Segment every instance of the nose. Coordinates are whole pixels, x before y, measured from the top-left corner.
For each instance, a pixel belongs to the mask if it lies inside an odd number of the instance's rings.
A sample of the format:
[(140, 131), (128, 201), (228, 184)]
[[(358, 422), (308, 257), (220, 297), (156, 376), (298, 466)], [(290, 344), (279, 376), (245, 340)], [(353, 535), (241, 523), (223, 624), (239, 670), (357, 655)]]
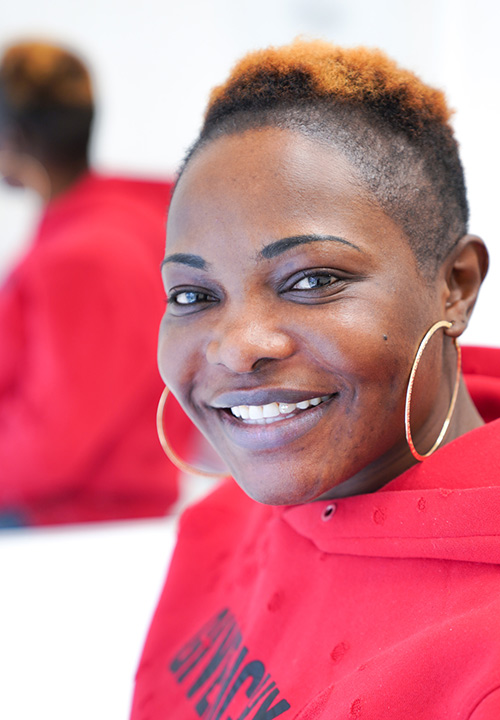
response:
[(264, 314), (247, 314), (241, 313), (217, 327), (216, 332), (207, 345), (206, 356), (209, 363), (214, 364), (222, 364), (235, 373), (242, 373), (251, 372), (261, 365), (263, 361), (285, 359), (293, 354), (294, 348), (294, 341), (290, 334), (277, 323), (271, 312)]

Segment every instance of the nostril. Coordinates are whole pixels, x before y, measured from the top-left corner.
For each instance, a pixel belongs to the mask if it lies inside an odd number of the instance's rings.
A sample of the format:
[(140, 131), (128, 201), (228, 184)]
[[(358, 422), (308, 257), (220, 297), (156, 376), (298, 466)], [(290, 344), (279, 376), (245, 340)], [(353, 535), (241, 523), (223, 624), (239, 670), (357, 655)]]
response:
[(261, 369), (272, 361), (289, 357), (293, 350), (284, 343), (280, 343), (264, 334), (256, 340), (255, 335), (250, 335), (232, 330), (217, 339), (212, 339), (207, 345), (205, 353), (208, 364), (223, 365), (232, 371), (239, 374), (253, 372)]
[(262, 369), (263, 366), (267, 365), (268, 362), (273, 360), (273, 358), (267, 357), (262, 357), (255, 361), (252, 367), (252, 370), (255, 371)]

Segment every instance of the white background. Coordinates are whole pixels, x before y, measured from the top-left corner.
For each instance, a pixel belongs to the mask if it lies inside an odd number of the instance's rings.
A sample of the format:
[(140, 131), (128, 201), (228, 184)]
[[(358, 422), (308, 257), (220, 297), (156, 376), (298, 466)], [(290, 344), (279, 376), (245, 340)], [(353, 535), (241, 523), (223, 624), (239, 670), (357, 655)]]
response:
[[(341, 44), (379, 46), (434, 85), (445, 89), (456, 112), (455, 125), (468, 180), (472, 231), (483, 236), (490, 249), (493, 270), (485, 285), (466, 342), (500, 346), (498, 311), (500, 296), (500, 250), (497, 234), (500, 152), (498, 137), (500, 56), (500, 5), (494, 0), (176, 0), (14, 0), (4, 0), (0, 8), (0, 45), (33, 34), (64, 41), (84, 54), (94, 71), (100, 108), (93, 149), (93, 160), (100, 169), (158, 175), (172, 174), (197, 131), (210, 87), (223, 80), (230, 66), (245, 50), (288, 41), (298, 34), (326, 37)], [(0, 624), (0, 716), (13, 720), (33, 718), (56, 720), (126, 720), (134, 668), (174, 540), (175, 519), (76, 529), (10, 532), (0, 537), (0, 574), (2, 581)], [(5, 274), (25, 245), (39, 209), (33, 196), (4, 188), (0, 192), (0, 274)]]

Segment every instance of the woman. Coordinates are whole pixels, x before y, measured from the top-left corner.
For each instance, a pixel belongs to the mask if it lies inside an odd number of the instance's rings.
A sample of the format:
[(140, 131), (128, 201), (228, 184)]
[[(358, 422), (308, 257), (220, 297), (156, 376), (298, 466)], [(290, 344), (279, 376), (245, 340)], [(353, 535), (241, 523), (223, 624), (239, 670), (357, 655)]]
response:
[[(466, 327), (489, 262), (483, 241), (467, 232), (467, 206), (463, 175), (444, 97), (376, 51), (340, 49), (321, 42), (300, 42), (250, 55), (237, 65), (228, 81), (213, 92), (201, 133), (183, 167), (172, 199), (163, 276), (169, 304), (160, 331), (159, 364), (163, 379), (201, 431), (209, 438), (248, 497), (231, 481), (184, 515), (176, 552), (138, 669), (133, 719), (324, 718), (412, 718), (492, 720), (500, 715), (499, 422), (485, 425), (461, 377), (458, 341)], [(483, 367), (498, 368), (496, 351), (465, 353), (466, 367), (474, 367), (482, 408), (489, 419), (500, 414), (498, 377), (487, 379)]]
[[(0, 171), (9, 183), (34, 189), (43, 203), (43, 214), (30, 250), (0, 289), (0, 525), (32, 525), (162, 515), (177, 497), (177, 471), (164, 457), (151, 429), (161, 383), (153, 358), (163, 306), (163, 294), (157, 271), (163, 252), (165, 219), (171, 184), (104, 177), (89, 170), (88, 150), (94, 107), (89, 73), (78, 57), (59, 46), (41, 42), (24, 42), (7, 48), (0, 67)], [(179, 418), (177, 433), (187, 435), (186, 419)]]

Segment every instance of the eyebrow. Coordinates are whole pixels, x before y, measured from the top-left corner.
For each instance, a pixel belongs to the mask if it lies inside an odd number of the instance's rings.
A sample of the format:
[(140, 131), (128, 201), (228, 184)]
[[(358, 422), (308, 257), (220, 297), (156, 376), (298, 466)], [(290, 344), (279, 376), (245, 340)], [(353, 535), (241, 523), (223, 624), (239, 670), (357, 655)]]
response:
[(309, 235), (303, 235), (287, 237), (273, 242), (265, 246), (260, 252), (261, 257), (268, 259), (273, 258), (295, 247), (308, 243), (328, 241), (335, 242), (352, 247), (360, 252), (363, 252), (358, 246), (340, 237), (329, 235), (322, 235), (313, 234)]
[(161, 264), (162, 269), (167, 263), (180, 263), (197, 269), (206, 270), (208, 269), (209, 265), (201, 256), (193, 254), (183, 253), (174, 253), (164, 258)]
[[(335, 242), (349, 246), (361, 252), (363, 251), (356, 245), (342, 238), (336, 236), (311, 234), (307, 235), (292, 236), (275, 241), (265, 246), (259, 253), (263, 259), (271, 259), (298, 246), (314, 242), (322, 242), (326, 241)], [(161, 268), (170, 263), (176, 263), (183, 264), (196, 269), (208, 270), (211, 264), (198, 255), (187, 253), (175, 253), (165, 257), (161, 264)]]

